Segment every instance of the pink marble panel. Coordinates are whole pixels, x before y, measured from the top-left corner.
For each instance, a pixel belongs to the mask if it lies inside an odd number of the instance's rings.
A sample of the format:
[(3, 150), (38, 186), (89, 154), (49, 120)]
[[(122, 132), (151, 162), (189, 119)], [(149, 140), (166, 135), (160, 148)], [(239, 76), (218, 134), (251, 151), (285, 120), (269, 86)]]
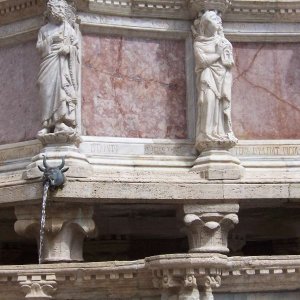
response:
[(186, 98), (185, 69), (185, 50), (184, 41), (143, 39), (93, 35), (84, 35), (83, 40), (84, 51), (83, 60), (83, 70), (82, 74), (83, 82), (82, 90), (83, 94), (82, 111), (83, 127), (86, 135), (105, 136), (157, 138), (186, 138)]
[(39, 68), (39, 58), (35, 46), (35, 42), (29, 42), (15, 46), (0, 48), (0, 82), (1, 86), (0, 93), (0, 144), (17, 142), (34, 139), (38, 130), (40, 129), (40, 124), (41, 108), (38, 99), (38, 93), (36, 87), (36, 79)]
[(234, 130), (238, 138), (243, 139), (300, 139), (300, 43), (294, 43), (277, 44), (267, 43), (235, 43), (234, 46), (236, 65), (234, 69), (233, 100), (232, 114)]

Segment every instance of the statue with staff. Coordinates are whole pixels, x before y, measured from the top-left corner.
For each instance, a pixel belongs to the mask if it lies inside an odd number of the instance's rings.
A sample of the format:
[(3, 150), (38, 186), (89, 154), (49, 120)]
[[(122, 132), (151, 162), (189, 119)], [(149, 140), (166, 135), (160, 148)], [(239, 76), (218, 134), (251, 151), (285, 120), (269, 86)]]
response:
[(64, 0), (49, 0), (47, 4), (47, 10), (46, 14), (47, 24), (40, 29), (38, 36), (37, 47), (42, 59), (37, 82), (40, 98), (42, 102), (42, 128), (38, 133), (38, 137), (42, 137), (48, 134), (75, 134), (77, 125), (76, 120), (76, 106), (79, 99), (79, 78), (80, 56), (78, 26), (75, 22), (76, 17), (74, 7)]

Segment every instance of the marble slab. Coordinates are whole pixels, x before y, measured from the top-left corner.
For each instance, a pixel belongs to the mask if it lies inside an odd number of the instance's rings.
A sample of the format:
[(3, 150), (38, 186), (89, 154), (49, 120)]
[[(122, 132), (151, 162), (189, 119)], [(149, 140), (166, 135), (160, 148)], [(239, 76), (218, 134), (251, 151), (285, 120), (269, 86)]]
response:
[(40, 127), (41, 106), (38, 97), (38, 92), (36, 86), (36, 79), (39, 69), (39, 64), (40, 60), (37, 52), (35, 48), (35, 42), (33, 41), (13, 46), (0, 48), (0, 82), (1, 86), (0, 93), (0, 144), (4, 144), (25, 141), (35, 138), (36, 134)]
[(158, 138), (172, 138), (183, 139), (187, 137), (186, 106), (185, 59), (185, 41), (144, 39), (114, 36), (86, 35), (83, 38), (83, 46), (85, 50), (83, 56), (82, 116), (85, 135), (123, 137)]
[(234, 43), (235, 59), (236, 65), (234, 69), (233, 98), (232, 110), (234, 131), (239, 139), (299, 139), (300, 135), (300, 48), (300, 43), (287, 43), (283, 44), (265, 43)]

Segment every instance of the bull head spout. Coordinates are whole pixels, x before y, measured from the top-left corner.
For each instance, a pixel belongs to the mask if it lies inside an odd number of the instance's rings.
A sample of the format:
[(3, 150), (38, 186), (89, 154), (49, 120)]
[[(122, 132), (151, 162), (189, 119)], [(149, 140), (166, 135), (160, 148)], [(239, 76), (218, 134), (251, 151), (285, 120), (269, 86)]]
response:
[(65, 178), (64, 173), (69, 169), (68, 167), (64, 167), (65, 163), (65, 159), (63, 157), (60, 165), (55, 167), (50, 167), (47, 162), (46, 157), (47, 156), (43, 156), (43, 166), (45, 167), (38, 166), (39, 170), (44, 173), (43, 178), (44, 185), (47, 181), (48, 182), (51, 189), (54, 189), (60, 187), (64, 184), (65, 180)]

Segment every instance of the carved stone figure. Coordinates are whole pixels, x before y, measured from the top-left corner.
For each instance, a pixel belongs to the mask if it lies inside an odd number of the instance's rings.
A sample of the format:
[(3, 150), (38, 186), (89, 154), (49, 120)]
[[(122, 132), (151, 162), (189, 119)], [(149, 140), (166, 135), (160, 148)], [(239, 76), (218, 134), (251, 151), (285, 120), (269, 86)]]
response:
[(42, 58), (37, 82), (42, 103), (42, 127), (37, 136), (42, 136), (51, 133), (74, 133), (76, 130), (76, 105), (78, 100), (79, 70), (80, 61), (79, 50), (79, 41), (77, 29), (75, 22), (75, 14), (72, 6), (64, 0), (49, 0), (47, 4), (47, 17), (48, 23), (41, 28), (38, 35), (37, 48)]
[(206, 11), (201, 18), (196, 20), (192, 28), (194, 36), (194, 50), (196, 66), (196, 78), (198, 93), (198, 112), (196, 142), (196, 148), (201, 152), (203, 149), (212, 148), (217, 145), (228, 146), (224, 148), (229, 148), (236, 144), (237, 140), (233, 133), (231, 119), (231, 96), (232, 78), (231, 69), (234, 63), (231, 43), (224, 37), (221, 19), (215, 11)]

